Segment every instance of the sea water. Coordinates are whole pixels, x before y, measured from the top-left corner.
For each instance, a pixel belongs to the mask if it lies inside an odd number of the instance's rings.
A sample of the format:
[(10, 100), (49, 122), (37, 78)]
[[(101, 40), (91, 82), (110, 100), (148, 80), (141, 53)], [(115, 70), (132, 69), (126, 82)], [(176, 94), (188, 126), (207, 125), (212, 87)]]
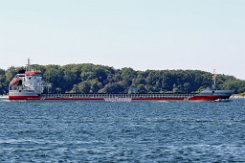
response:
[(0, 101), (0, 162), (148, 162), (245, 162), (245, 99), (235, 99), (230, 102), (116, 102), (72, 101), (58, 101), (14, 102)]

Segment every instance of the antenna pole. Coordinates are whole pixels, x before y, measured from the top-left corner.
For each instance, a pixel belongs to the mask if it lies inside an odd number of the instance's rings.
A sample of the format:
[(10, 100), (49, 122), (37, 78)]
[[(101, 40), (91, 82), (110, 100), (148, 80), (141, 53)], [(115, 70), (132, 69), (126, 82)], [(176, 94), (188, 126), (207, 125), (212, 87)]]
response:
[(212, 76), (213, 82), (213, 84), (212, 89), (215, 90), (216, 88), (216, 78), (217, 74), (216, 76), (216, 70), (214, 68)]
[(32, 71), (31, 70), (30, 58), (28, 58), (27, 66), (26, 70), (28, 71)]

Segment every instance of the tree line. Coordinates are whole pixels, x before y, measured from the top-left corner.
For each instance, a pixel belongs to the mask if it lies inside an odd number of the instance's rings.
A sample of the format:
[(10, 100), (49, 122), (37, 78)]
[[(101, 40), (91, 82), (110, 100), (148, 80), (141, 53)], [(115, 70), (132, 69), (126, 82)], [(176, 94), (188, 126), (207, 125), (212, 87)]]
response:
[[(46, 83), (51, 83), (52, 87), (49, 89), (45, 89), (45, 92), (49, 91), (49, 93), (162, 93), (166, 92), (183, 93), (189, 93), (198, 92), (212, 86), (212, 74), (208, 72), (197, 70), (155, 70), (137, 71), (131, 68), (116, 69), (112, 67), (100, 65), (88, 64), (69, 64), (64, 66), (56, 65), (32, 65), (32, 68), (43, 72), (43, 78)], [(236, 93), (240, 93), (245, 92), (245, 81), (234, 78), (236, 77), (219, 74), (217, 76), (217, 89), (231, 89), (236, 91)], [(19, 69), (24, 67), (11, 67), (6, 70), (0, 69), (0, 94), (6, 94), (8, 91), (8, 86), (10, 81), (17, 73)]]

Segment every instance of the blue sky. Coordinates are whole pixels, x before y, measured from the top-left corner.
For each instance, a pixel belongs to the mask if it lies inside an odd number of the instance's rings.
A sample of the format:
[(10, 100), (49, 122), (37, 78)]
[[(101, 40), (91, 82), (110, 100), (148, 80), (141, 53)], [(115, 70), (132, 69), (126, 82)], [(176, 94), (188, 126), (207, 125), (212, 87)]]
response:
[(116, 68), (131, 67), (137, 70), (156, 69), (197, 69), (212, 72), (214, 68), (218, 73), (232, 75), (245, 80), (245, 0), (102, 0), (42, 0), (37, 1), (31, 0), (0, 0), (0, 67), (5, 69), (13, 65), (18, 66), (25, 65), (28, 57), (30, 57), (33, 63), (42, 64), (92, 63), (112, 66)]

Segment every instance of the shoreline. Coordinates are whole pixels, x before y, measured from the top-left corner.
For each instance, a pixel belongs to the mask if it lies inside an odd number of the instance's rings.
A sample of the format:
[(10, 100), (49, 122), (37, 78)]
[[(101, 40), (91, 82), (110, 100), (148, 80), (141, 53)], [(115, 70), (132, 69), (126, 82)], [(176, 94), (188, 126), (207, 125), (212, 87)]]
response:
[(245, 98), (245, 96), (243, 95), (233, 95), (229, 98)]

